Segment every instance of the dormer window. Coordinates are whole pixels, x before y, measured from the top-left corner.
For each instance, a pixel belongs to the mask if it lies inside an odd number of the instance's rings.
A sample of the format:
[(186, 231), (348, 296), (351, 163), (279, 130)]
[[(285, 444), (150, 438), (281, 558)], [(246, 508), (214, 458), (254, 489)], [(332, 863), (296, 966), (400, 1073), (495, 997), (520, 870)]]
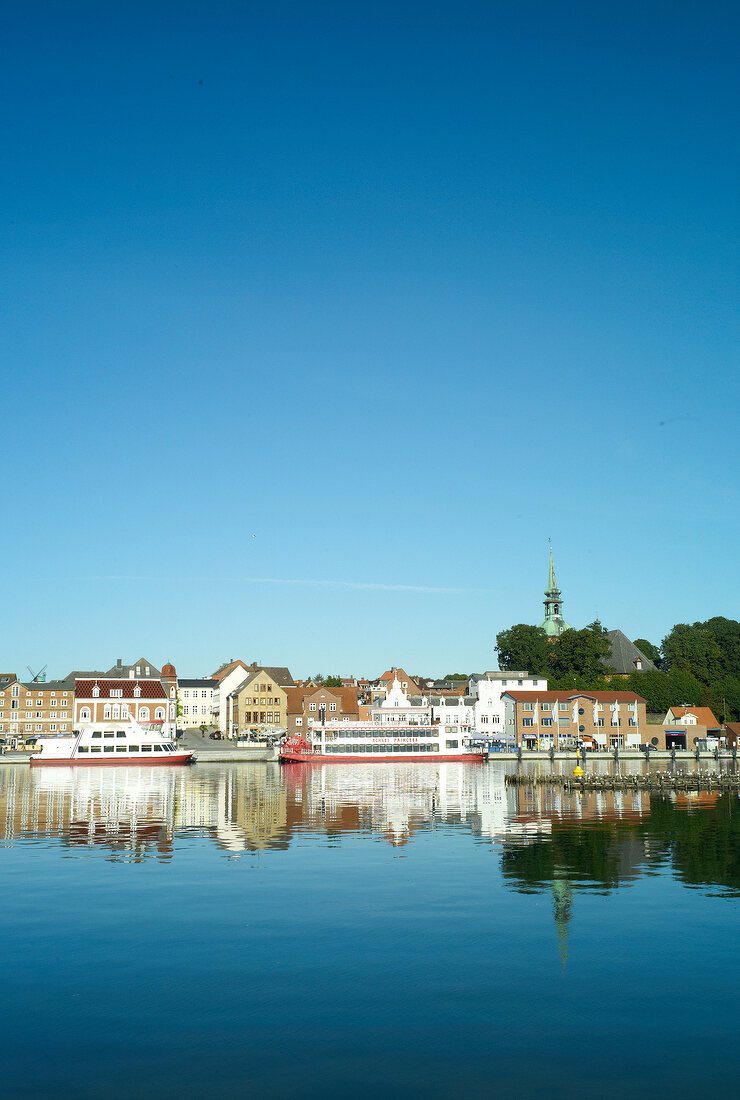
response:
[(134, 697), (138, 698), (141, 697), (141, 689), (140, 685), (137, 684), (134, 689)]
[(92, 696), (96, 698), (100, 696), (100, 689), (98, 685), (99, 684), (95, 684), (92, 690)]
[(115, 688), (110, 690), (110, 696), (112, 697), (123, 698), (123, 690), (119, 688)]

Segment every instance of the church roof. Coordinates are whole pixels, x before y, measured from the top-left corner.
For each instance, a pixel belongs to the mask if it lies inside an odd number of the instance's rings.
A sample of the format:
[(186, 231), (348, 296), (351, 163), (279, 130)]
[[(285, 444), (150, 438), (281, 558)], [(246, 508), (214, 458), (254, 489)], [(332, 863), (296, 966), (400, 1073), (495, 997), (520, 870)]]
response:
[[(604, 665), (613, 667), (617, 674), (625, 675), (637, 671), (654, 671), (656, 667), (653, 661), (640, 651), (621, 630), (616, 629), (608, 631), (608, 637), (611, 648), (611, 657), (601, 659)], [(641, 667), (636, 664), (639, 660)]]

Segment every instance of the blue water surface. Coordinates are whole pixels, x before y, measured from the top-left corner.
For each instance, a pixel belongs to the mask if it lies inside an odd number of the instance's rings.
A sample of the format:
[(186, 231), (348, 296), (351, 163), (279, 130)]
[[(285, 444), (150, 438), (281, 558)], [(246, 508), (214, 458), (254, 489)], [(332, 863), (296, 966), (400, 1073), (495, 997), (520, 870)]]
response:
[(679, 1098), (714, 1089), (736, 1091), (738, 861), (736, 797), (579, 803), (507, 789), (500, 766), (432, 765), (315, 766), (290, 776), (273, 765), (214, 765), (180, 769), (63, 769), (53, 777), (17, 767), (0, 767), (0, 863), (3, 1027), (0, 1031), (2, 1094), (6, 1097), (198, 1097), (228, 1092), (272, 1097), (493, 1095), (505, 1097), (645, 1095), (659, 1087)]

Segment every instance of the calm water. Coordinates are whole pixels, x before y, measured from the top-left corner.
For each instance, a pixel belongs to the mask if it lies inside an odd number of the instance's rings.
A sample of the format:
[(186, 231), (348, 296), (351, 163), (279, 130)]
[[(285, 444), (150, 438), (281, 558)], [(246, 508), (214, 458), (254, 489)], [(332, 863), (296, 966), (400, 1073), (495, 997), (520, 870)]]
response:
[(204, 1097), (223, 1093), (275, 1097), (413, 1096), (594, 1097), (641, 1096), (660, 1088), (679, 1098), (716, 1088), (734, 1096), (737, 1084), (740, 803), (735, 796), (703, 796), (663, 801), (632, 793), (566, 797), (533, 788), (505, 788), (502, 766), (469, 764), (357, 765), (281, 769), (276, 765), (201, 765), (188, 769), (29, 769), (0, 765), (0, 918), (1, 968), (0, 1091), (4, 1097)]

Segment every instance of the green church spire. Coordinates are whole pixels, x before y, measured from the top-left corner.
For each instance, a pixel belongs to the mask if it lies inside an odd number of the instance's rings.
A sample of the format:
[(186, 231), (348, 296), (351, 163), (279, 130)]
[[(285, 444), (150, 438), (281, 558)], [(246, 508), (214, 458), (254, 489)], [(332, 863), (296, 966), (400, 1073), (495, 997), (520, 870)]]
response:
[(564, 631), (571, 628), (562, 615), (562, 598), (561, 591), (557, 586), (552, 551), (550, 546), (549, 557), (548, 586), (545, 592), (545, 618), (541, 626), (549, 637), (559, 636)]

